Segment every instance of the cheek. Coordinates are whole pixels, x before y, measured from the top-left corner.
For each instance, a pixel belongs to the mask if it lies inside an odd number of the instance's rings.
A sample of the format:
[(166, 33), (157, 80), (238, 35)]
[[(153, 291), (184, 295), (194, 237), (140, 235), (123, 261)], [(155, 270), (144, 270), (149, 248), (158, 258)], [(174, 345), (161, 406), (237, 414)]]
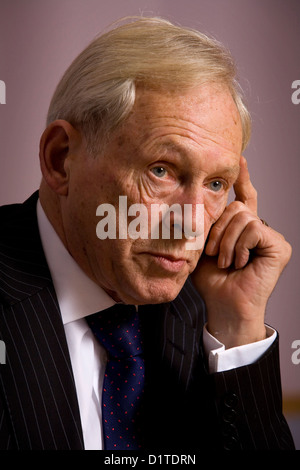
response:
[(205, 232), (207, 235), (212, 225), (220, 218), (224, 211), (227, 203), (227, 199), (228, 197), (226, 194), (226, 196), (218, 198), (212, 197), (207, 197), (204, 203), (205, 223)]
[(134, 264), (132, 261), (132, 241), (129, 239), (124, 240), (114, 239), (109, 239), (101, 240), (97, 239), (89, 248), (89, 261), (98, 282), (110, 290), (114, 290), (116, 287), (116, 279), (122, 278), (126, 277), (127, 273), (131, 272), (133, 276), (135, 275), (134, 268)]

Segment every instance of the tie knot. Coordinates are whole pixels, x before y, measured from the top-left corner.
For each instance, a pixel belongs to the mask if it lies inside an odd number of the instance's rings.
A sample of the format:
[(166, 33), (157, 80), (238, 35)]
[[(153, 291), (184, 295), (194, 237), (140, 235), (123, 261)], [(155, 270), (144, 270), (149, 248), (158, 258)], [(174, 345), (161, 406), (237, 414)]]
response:
[(125, 358), (139, 356), (142, 352), (142, 344), (141, 331), (139, 317), (136, 307), (132, 305), (117, 304), (110, 308), (95, 314), (88, 316), (86, 319), (90, 327), (94, 334), (112, 358)]

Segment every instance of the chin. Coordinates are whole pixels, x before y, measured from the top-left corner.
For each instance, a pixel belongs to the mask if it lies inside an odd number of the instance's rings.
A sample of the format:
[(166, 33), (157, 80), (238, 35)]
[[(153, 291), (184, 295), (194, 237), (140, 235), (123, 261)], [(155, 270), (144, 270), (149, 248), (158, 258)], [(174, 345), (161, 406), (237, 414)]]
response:
[(164, 279), (154, 281), (149, 279), (144, 285), (137, 285), (131, 286), (123, 293), (119, 295), (123, 302), (129, 304), (139, 305), (156, 304), (166, 303), (170, 302), (175, 299), (181, 290), (183, 286), (186, 279), (180, 282), (176, 282), (169, 279), (168, 280)]

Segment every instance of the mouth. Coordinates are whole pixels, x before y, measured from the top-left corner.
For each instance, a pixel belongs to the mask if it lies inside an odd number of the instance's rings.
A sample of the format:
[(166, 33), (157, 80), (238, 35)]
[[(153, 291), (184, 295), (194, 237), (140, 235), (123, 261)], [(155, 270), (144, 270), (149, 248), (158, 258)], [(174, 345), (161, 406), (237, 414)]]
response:
[(149, 252), (147, 253), (143, 253), (151, 257), (156, 265), (162, 269), (171, 273), (177, 273), (181, 271), (187, 265), (188, 261), (185, 257), (175, 256), (171, 254), (159, 253), (153, 253)]

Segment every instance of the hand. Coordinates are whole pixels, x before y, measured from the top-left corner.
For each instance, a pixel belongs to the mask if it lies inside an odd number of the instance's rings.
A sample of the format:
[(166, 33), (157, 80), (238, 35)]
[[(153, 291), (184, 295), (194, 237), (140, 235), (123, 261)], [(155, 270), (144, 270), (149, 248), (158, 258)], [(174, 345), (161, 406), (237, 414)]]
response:
[(208, 331), (228, 348), (264, 339), (266, 335), (264, 321), (266, 305), (282, 271), (290, 259), (291, 253), (291, 247), (285, 240), (283, 236), (261, 222), (256, 213), (257, 209), (257, 194), (251, 182), (245, 158), (241, 157), (239, 176), (234, 186), (236, 198), (225, 210), (220, 218), (212, 227), (208, 238), (206, 248), (192, 276), (193, 282), (205, 301), (207, 310), (208, 320), (207, 325)]

